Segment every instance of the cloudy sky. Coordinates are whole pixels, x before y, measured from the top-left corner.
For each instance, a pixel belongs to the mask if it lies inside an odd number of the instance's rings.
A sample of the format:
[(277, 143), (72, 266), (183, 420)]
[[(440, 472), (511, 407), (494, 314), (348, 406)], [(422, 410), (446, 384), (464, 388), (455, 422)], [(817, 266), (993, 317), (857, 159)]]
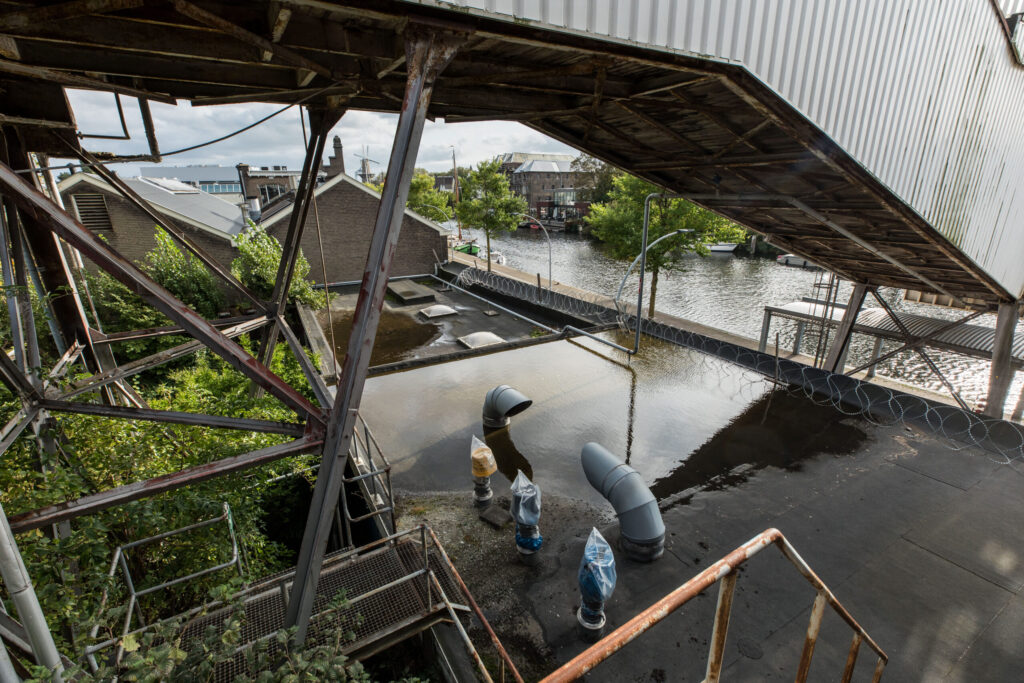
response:
[[(576, 153), (572, 148), (517, 123), (503, 122), (446, 124), (441, 121), (427, 121), (416, 165), (434, 171), (451, 168), (451, 146), (455, 148), (459, 165), (472, 165), (509, 151)], [(286, 165), (291, 169), (301, 169), (304, 152), (298, 107), (293, 107), (261, 125), (225, 141), (190, 152), (166, 157), (162, 167), (201, 164), (234, 165), (241, 162), (253, 165)], [(248, 104), (194, 107), (185, 101), (176, 106), (150, 103), (161, 151), (165, 153), (225, 135), (280, 109), (282, 105)], [(398, 115), (349, 111), (331, 133), (341, 137), (347, 173), (354, 173), (365, 145), (368, 157), (380, 163), (371, 168), (378, 172), (386, 166)], [(119, 134), (119, 126), (113, 94), (69, 89), (69, 96), (79, 129), (82, 133)], [(139, 155), (147, 150), (141, 119), (133, 98), (123, 98), (128, 128), (133, 139), (126, 141), (84, 139), (86, 149)], [(123, 176), (138, 175), (139, 164), (122, 164), (114, 167)], [(330, 153), (330, 143), (324, 161)]]

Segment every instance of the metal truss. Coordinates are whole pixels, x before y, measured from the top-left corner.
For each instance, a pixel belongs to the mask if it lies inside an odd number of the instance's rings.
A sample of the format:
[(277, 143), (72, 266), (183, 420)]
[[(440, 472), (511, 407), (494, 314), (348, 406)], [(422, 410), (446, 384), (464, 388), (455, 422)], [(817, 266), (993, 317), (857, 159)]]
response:
[[(353, 332), (335, 398), (283, 315), (328, 133), (346, 111), (337, 98), (309, 108), (312, 131), (271, 300), (264, 302), (193, 241), (183, 229), (153, 211), (128, 185), (103, 165), (109, 156), (82, 150), (67, 143), (68, 149), (207, 267), (230, 289), (257, 309), (254, 315), (223, 321), (207, 321), (62, 209), (53, 180), (21, 146), (15, 128), (0, 129), (0, 255), (14, 347), (13, 359), (0, 351), (0, 380), (21, 402), (22, 408), (0, 431), (0, 456), (25, 431), (57, 412), (279, 434), (294, 437), (291, 441), (14, 515), (9, 519), (0, 509), (0, 565), (5, 583), (17, 605), (36, 661), (49, 667), (59, 680), (62, 665), (12, 534), (66, 523), (80, 516), (298, 454), (320, 454), (322, 458), (286, 618), (304, 638), (358, 416), (359, 407), (416, 156), (435, 80), (468, 34), (457, 26), (411, 24), (405, 29), (407, 82), (406, 92), (353, 323)], [(254, 384), (294, 411), (295, 421), (282, 422), (149, 409), (125, 381), (128, 377), (205, 348), (214, 352)], [(104, 335), (91, 325), (68, 254), (79, 252), (172, 321), (172, 326)], [(56, 324), (50, 327), (62, 357), (46, 377), (41, 375), (35, 323), (24, 287), (35, 263), (45, 275), (39, 294), (52, 295)], [(114, 342), (155, 337), (184, 333), (194, 340), (118, 366), (106, 349)], [(314, 404), (268, 368), (279, 335), (294, 353), (319, 405)], [(254, 37), (234, 31), (217, 17), (186, 2), (174, 2), (174, 9), (242, 40)], [(324, 68), (269, 41), (260, 47), (278, 58), (319, 74)], [(234, 340), (237, 336), (263, 330), (260, 347), (254, 358)], [(90, 375), (69, 385), (63, 381), (70, 367), (81, 363)], [(80, 397), (99, 392), (103, 403), (83, 402)], [(29, 181), (12, 169), (35, 168)], [(147, 125), (150, 147), (158, 149)], [(124, 87), (107, 90), (135, 95)], [(32, 74), (48, 80), (50, 73)]]

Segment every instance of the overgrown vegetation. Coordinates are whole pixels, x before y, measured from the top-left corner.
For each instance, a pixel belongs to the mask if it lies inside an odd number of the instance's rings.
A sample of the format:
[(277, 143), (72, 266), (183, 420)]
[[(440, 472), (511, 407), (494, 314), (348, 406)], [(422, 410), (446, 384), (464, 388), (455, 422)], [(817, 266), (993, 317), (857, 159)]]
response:
[[(79, 517), (57, 534), (51, 526), (18, 534), (17, 541), (60, 651), (79, 663), (91, 624), (103, 625), (96, 638), (119, 637), (127, 594), (120, 570), (112, 582), (106, 577), (115, 547), (220, 515), (224, 503), (230, 504), (246, 577), (252, 580), (292, 566), (295, 552), (270, 534), (266, 522), (281, 484), (315, 477), (313, 456), (296, 456)], [(292, 437), (267, 433), (158, 423), (62, 413), (48, 419), (37, 437), (29, 430), (5, 453), (0, 475), (0, 502), (8, 516), (282, 443)], [(213, 354), (204, 350), (131, 384), (152, 409), (295, 422), (295, 414), (271, 396), (252, 392), (250, 381)], [(227, 561), (233, 548), (224, 523), (154, 544), (133, 548), (125, 557), (136, 586), (141, 589)], [(164, 627), (129, 645), (122, 680), (209, 680), (209, 662), (235, 648), (240, 624), (232, 622), (215, 648), (200, 641), (200, 651), (181, 647)], [(302, 651), (289, 646), (287, 633), (276, 636), (283, 649), (253, 649), (245, 680), (365, 680), (361, 668), (341, 656), (341, 640)], [(156, 246), (140, 264), (154, 279), (206, 317), (215, 317), (228, 306), (218, 284), (201, 263), (184, 253), (159, 229)], [(131, 330), (171, 324), (126, 287), (103, 273), (88, 276), (99, 319), (106, 331)], [(234, 569), (227, 569), (144, 596), (139, 603), (146, 623), (172, 617), (204, 601), (210, 592), (229, 579)], [(248, 231), (238, 269), (253, 287), (266, 275), (272, 283), (281, 249), (276, 240), (255, 228)], [(314, 402), (314, 397), (291, 350), (283, 344), (274, 349), (270, 370)], [(144, 342), (119, 342), (116, 346), (117, 361), (124, 363), (182, 341), (185, 337), (161, 337)], [(300, 300), (312, 294), (307, 262), (300, 261), (292, 291)], [(0, 386), (0, 419), (9, 420), (22, 408), (19, 400)], [(40, 340), (48, 336), (41, 302), (34, 301)], [(42, 374), (57, 361), (55, 348), (43, 347)], [(53, 388), (60, 390), (81, 377), (76, 368)], [(99, 402), (99, 392), (77, 395), (75, 401)], [(107, 609), (101, 609), (100, 599), (105, 587), (111, 591)], [(238, 341), (252, 354), (254, 341), (244, 335)], [(93, 680), (109, 680), (113, 672), (108, 669)]]
[[(240, 255), (232, 261), (231, 271), (243, 284), (263, 299), (270, 300), (282, 255), (282, 247), (279, 241), (260, 226), (251, 223), (236, 239), (235, 245)], [(296, 260), (293, 278), (287, 295), (293, 301), (319, 307), (323, 302), (323, 297), (315, 292), (309, 279), (310, 264), (300, 250)]]

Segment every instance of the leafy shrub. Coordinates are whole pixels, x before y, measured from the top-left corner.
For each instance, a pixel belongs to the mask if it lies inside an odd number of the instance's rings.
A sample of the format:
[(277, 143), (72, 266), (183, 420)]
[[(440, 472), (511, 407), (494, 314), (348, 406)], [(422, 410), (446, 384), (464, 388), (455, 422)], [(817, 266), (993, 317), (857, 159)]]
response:
[[(282, 247), (278, 240), (259, 226), (251, 224), (236, 239), (236, 247), (240, 255), (232, 261), (231, 272), (247, 287), (263, 299), (269, 300), (272, 294), (282, 256)], [(320, 306), (324, 298), (313, 291), (312, 282), (309, 278), (310, 264), (300, 251), (296, 260), (294, 273), (288, 294), (290, 299), (312, 306)]]

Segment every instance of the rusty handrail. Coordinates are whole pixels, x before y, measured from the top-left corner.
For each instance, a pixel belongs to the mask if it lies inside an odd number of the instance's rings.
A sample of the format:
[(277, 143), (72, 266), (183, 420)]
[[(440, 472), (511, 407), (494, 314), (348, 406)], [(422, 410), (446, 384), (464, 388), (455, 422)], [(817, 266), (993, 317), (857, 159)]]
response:
[(579, 678), (703, 591), (723, 579), (730, 577), (722, 586), (709, 659), (707, 681), (718, 681), (722, 661), (721, 651), (724, 646), (735, 575), (738, 567), (769, 545), (778, 545), (782, 553), (817, 591), (797, 678), (798, 683), (806, 678), (825, 605), (829, 605), (855, 632), (842, 681), (848, 682), (853, 672), (859, 645), (864, 641), (879, 657), (872, 680), (877, 683), (888, 660), (884, 652), (840, 603), (802, 558), (779, 530), (770, 528), (728, 554), (665, 596), (545, 678), (541, 683), (556, 683), (573, 681)]

